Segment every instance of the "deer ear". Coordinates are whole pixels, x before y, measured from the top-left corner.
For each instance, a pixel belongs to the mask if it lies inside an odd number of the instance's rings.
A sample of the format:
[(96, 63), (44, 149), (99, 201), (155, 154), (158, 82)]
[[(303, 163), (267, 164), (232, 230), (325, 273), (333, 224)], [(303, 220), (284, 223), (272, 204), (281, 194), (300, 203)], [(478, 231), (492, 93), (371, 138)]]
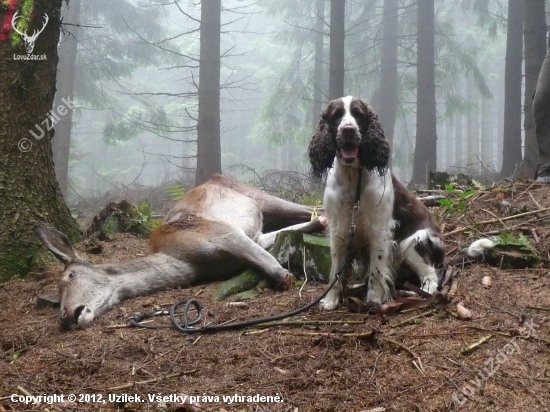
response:
[(43, 224), (39, 224), (34, 229), (34, 233), (42, 242), (66, 267), (72, 263), (80, 260), (74, 251), (66, 235), (59, 231)]

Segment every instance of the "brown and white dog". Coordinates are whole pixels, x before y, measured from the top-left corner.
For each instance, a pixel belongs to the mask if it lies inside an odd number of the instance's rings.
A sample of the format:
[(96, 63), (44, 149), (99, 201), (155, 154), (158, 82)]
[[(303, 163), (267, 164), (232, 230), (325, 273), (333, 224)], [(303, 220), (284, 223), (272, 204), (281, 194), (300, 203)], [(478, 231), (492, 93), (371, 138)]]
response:
[[(381, 304), (392, 299), (395, 289), (394, 282), (396, 273), (413, 272), (418, 277), (422, 289), (430, 293), (436, 292), (438, 285), (437, 267), (443, 264), (445, 253), (440, 227), (429, 210), (393, 176), (389, 169), (390, 149), (381, 124), (372, 108), (363, 100), (350, 96), (331, 101), (320, 116), (319, 123), (309, 145), (309, 155), (313, 177), (320, 178), (328, 174), (324, 196), (324, 205), (330, 233), (332, 265), (331, 270), (331, 281), (345, 258), (348, 236), (358, 180), (361, 173), (360, 199), (355, 218), (356, 232), (352, 244), (355, 261), (362, 269), (368, 289), (365, 301), (372, 304)], [(347, 265), (340, 277), (340, 281), (321, 302), (321, 307), (326, 310), (337, 308), (343, 293), (343, 288), (352, 265)]]

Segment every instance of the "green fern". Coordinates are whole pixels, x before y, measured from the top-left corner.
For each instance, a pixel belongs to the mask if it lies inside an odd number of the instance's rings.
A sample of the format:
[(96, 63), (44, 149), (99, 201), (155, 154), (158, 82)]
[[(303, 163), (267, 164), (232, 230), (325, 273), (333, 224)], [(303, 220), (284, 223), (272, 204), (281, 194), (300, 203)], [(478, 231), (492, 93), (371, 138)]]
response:
[(184, 195), (185, 193), (185, 189), (178, 184), (174, 185), (170, 185), (169, 187), (168, 185), (166, 189), (168, 193), (174, 201), (180, 200)]

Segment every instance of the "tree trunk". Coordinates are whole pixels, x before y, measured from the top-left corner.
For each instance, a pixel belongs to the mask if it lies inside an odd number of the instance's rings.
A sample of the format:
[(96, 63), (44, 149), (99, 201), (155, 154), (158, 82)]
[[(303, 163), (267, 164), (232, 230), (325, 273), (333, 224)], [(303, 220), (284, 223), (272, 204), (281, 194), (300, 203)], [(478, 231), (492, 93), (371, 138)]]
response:
[(323, 104), (323, 72), (324, 50), (324, 27), (325, 5), (325, 0), (316, 0), (316, 14), (315, 37), (315, 53), (314, 72), (313, 87), (312, 126), (312, 130), (316, 127)]
[(494, 165), (493, 152), (494, 135), (492, 133), (493, 115), (492, 111), (493, 105), (493, 101), (487, 98), (482, 98), (481, 107), (481, 158), (482, 170), (489, 172), (493, 172), (495, 169)]
[(550, 49), (549, 49), (541, 67), (538, 79), (536, 91), (534, 98), (533, 105), (534, 119), (540, 166), (537, 175), (537, 180), (547, 182), (550, 180), (550, 118), (548, 115), (550, 104)]
[(525, 149), (521, 172), (523, 176), (533, 178), (538, 162), (538, 156), (533, 113), (533, 95), (535, 90), (540, 69), (546, 54), (546, 33), (545, 0), (524, 0), (524, 36), (525, 58), (525, 79), (524, 112)]
[(435, 58), (434, 39), (435, 35), (434, 24), (434, 0), (418, 0), (417, 5), (417, 111), (416, 139), (413, 170), (411, 184), (425, 184), (425, 178), (427, 171), (436, 171), (437, 165), (437, 153), (436, 149), (437, 143), (436, 120), (435, 77)]
[(476, 88), (473, 76), (467, 76), (467, 99), (472, 108), (467, 115), (468, 148), (466, 167), (467, 166), (470, 170), (470, 174), (476, 174), (480, 172), (479, 163), (480, 156), (479, 149), (480, 140), (479, 137), (479, 94)]
[(463, 166), (463, 139), (462, 141), (463, 132), (462, 134), (463, 128), (463, 117), (459, 112), (455, 116), (455, 161), (454, 163), (455, 167), (459, 168)]
[[(65, 8), (62, 14), (64, 23), (70, 23), (69, 25), (65, 25), (61, 37), (59, 49), (59, 61), (57, 75), (57, 90), (55, 98), (54, 108), (59, 106), (62, 102), (63, 98), (67, 99), (74, 98), (74, 82), (77, 53), (78, 39), (80, 29), (76, 26), (79, 22), (80, 18), (80, 4), (81, 0), (72, 0), (68, 3), (63, 4)], [(68, 200), (68, 175), (73, 109), (69, 108), (67, 114), (61, 117), (55, 128), (55, 137), (52, 142), (53, 146), (54, 164), (56, 176), (63, 195), (66, 201)]]
[[(42, 247), (33, 234), (33, 227), (40, 222), (45, 222), (66, 233), (73, 242), (81, 236), (77, 225), (65, 204), (55, 176), (52, 157), (51, 137), (53, 133), (47, 130), (45, 120), (51, 117), (50, 111), (53, 104), (55, 90), (56, 68), (58, 60), (57, 51), (60, 29), (61, 0), (35, 0), (33, 10), (18, 10), (20, 14), (29, 13), (30, 17), (27, 32), (31, 33), (43, 26), (45, 13), (49, 17), (49, 21), (36, 40), (33, 55), (45, 55), (46, 60), (15, 60), (14, 55), (27, 55), (23, 42), (12, 44), (12, 32), (0, 44), (0, 100), (2, 104), (0, 111), (0, 184), (1, 192), (0, 207), (0, 281), (16, 275), (27, 275)], [(5, 21), (14, 10), (0, 7), (0, 21)], [(54, 118), (63, 113), (56, 108)]]
[(212, 174), (221, 173), (220, 113), (220, 36), (221, 0), (209, 0), (201, 2), (200, 49), (200, 57), (198, 103), (199, 103), (197, 133), (197, 167), (195, 184), (198, 186), (208, 180)]
[[(502, 167), (503, 141), (504, 131), (504, 104), (499, 104), (501, 105), (497, 105), (497, 120), (496, 151), (496, 155), (495, 164), (496, 170), (500, 170)], [(504, 102), (504, 88), (501, 84), (497, 84), (496, 88), (498, 96), (496, 102)], [(504, 69), (500, 74), (501, 78), (504, 77), (503, 73)], [(501, 65), (501, 67), (505, 65)]]
[(454, 164), (453, 150), (454, 142), (453, 136), (454, 132), (453, 127), (453, 119), (446, 119), (445, 124), (445, 156), (446, 170)]
[(513, 176), (522, 159), (521, 124), (521, 110), (522, 65), (523, 49), (523, 0), (508, 0), (508, 7), (507, 34), (506, 53), (505, 74), (504, 119), (503, 152), (501, 178)]
[(398, 14), (399, 0), (385, 0), (383, 8), (383, 36), (381, 48), (380, 81), (380, 102), (378, 110), (378, 114), (391, 149), (393, 149), (393, 141), (396, 112), (398, 101), (398, 70), (397, 66), (398, 50)]
[(344, 56), (345, 44), (345, 1), (341, 0), (331, 0), (330, 31), (330, 56), (329, 79), (329, 99), (335, 99), (344, 96), (345, 55)]

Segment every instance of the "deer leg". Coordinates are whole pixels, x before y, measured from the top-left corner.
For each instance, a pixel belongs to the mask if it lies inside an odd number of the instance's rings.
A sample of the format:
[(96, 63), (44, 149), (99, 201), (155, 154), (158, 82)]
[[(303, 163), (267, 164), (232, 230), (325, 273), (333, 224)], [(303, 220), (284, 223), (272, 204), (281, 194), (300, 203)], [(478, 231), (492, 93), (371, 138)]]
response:
[(290, 231), (295, 230), (300, 231), (304, 233), (312, 233), (321, 231), (325, 229), (327, 224), (327, 219), (323, 216), (322, 216), (308, 222), (295, 225), (287, 227), (283, 229), (260, 235), (257, 243), (264, 249), (268, 249), (272, 247), (275, 241), (278, 234), (283, 231)]
[(265, 195), (266, 197), (259, 202), (263, 217), (263, 230), (267, 232), (284, 228), (291, 225), (310, 221), (313, 212), (323, 213), (324, 209), (321, 207), (314, 208), (314, 207), (300, 205), (274, 197), (276, 196)]
[(284, 286), (288, 286), (291, 281), (289, 272), (282, 267), (277, 260), (262, 247), (251, 239), (241, 230), (241, 234), (237, 236), (233, 232), (223, 244), (224, 251), (230, 254), (239, 260), (243, 262), (244, 265), (255, 269), (268, 276), (278, 284)]

